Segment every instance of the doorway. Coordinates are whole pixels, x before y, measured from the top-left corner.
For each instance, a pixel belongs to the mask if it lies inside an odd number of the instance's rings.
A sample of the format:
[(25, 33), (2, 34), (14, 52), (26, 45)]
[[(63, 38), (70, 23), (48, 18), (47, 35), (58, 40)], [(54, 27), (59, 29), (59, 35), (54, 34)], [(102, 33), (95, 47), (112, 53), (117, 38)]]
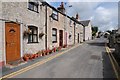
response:
[(59, 46), (63, 46), (63, 30), (59, 30)]
[(79, 32), (78, 35), (78, 44), (80, 42), (79, 39)]
[(6, 63), (7, 63), (20, 59), (20, 25), (16, 23), (10, 22), (6, 22), (5, 25), (5, 32), (6, 46)]

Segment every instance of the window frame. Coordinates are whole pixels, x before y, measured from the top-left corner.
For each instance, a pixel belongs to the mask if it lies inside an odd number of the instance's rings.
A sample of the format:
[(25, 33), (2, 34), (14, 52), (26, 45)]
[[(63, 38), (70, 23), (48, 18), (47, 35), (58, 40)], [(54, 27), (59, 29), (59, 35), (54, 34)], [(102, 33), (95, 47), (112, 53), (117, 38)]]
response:
[[(35, 12), (39, 13), (39, 6), (38, 2), (28, 2), (28, 9)], [(33, 7), (33, 9), (31, 8), (30, 7), (31, 4)], [(37, 8), (37, 10), (34, 9)]]
[[(59, 15), (58, 12), (54, 10), (52, 11), (52, 17), (54, 20), (58, 21), (58, 19), (59, 17), (58, 17)], [(54, 17), (54, 16), (56, 16)], [(55, 18), (56, 17), (56, 18)]]
[(70, 27), (72, 27), (72, 22), (71, 18), (69, 23)]
[[(52, 43), (57, 43), (57, 29), (56, 28), (52, 28)], [(56, 40), (53, 40), (53, 37), (56, 37)], [(53, 32), (54, 30), (56, 34), (53, 34)]]
[[(28, 36), (28, 43), (38, 43), (38, 27), (34, 26), (28, 26), (28, 29), (31, 30), (31, 34), (30, 32)], [(29, 40), (30, 38), (31, 35), (32, 37), (32, 41)], [(34, 41), (34, 36), (36, 36), (36, 41)], [(36, 33), (33, 32), (36, 30)]]

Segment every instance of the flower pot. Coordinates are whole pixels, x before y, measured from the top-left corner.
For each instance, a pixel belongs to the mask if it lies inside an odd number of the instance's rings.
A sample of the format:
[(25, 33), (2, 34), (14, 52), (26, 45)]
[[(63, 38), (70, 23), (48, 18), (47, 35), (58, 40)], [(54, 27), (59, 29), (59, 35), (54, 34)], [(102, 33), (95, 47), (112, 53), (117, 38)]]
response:
[(45, 53), (42, 49), (42, 56), (46, 55), (45, 54)]
[(45, 55), (49, 54), (48, 53), (47, 49), (46, 51), (45, 49)]
[(56, 52), (56, 48), (53, 48), (53, 51)]
[(30, 61), (31, 60), (33, 59), (33, 55), (32, 53), (29, 57)]
[(25, 56), (23, 58), (24, 61), (28, 61), (29, 59), (29, 57)]
[(52, 52), (52, 50), (49, 50), (49, 54), (53, 53)]
[(33, 57), (34, 60), (36, 57), (34, 53), (32, 57)]
[(34, 54), (34, 57), (37, 58), (39, 56), (36, 54)]
[(63, 48), (66, 48), (67, 46), (68, 45), (64, 45)]
[(37, 53), (38, 57), (42, 56), (42, 51), (40, 51)]
[(57, 49), (61, 50), (61, 46)]

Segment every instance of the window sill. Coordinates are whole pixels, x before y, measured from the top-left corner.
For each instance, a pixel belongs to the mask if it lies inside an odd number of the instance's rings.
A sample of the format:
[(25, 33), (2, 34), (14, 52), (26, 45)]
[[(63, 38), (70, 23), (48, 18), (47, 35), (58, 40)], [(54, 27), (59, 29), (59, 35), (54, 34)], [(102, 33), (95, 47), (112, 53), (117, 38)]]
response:
[(51, 17), (54, 19), (52, 20), (58, 21), (58, 19)]
[(35, 44), (40, 42), (28, 42), (27, 44), (34, 44), (35, 43)]
[(28, 10), (38, 13), (40, 12), (33, 10), (29, 8), (28, 9)]
[(57, 43), (57, 41), (53, 41), (52, 43)]

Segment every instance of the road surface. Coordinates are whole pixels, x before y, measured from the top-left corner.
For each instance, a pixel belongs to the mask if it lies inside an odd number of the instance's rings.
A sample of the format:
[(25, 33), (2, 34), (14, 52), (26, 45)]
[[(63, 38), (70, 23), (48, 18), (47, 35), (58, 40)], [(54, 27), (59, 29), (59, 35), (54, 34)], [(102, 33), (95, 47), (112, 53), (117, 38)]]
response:
[[(105, 62), (103, 65), (104, 58), (103, 60), (103, 54), (107, 54), (104, 52), (106, 52), (105, 47), (105, 41), (107, 41), (103, 38), (100, 38), (93, 40), (85, 42), (86, 43), (83, 43), (77, 47), (57, 57), (41, 65), (27, 71), (23, 73), (17, 75), (12, 78), (103, 78), (104, 76), (104, 66)], [(107, 67), (106, 68), (107, 70)], [(110, 69), (111, 71), (111, 68)]]

